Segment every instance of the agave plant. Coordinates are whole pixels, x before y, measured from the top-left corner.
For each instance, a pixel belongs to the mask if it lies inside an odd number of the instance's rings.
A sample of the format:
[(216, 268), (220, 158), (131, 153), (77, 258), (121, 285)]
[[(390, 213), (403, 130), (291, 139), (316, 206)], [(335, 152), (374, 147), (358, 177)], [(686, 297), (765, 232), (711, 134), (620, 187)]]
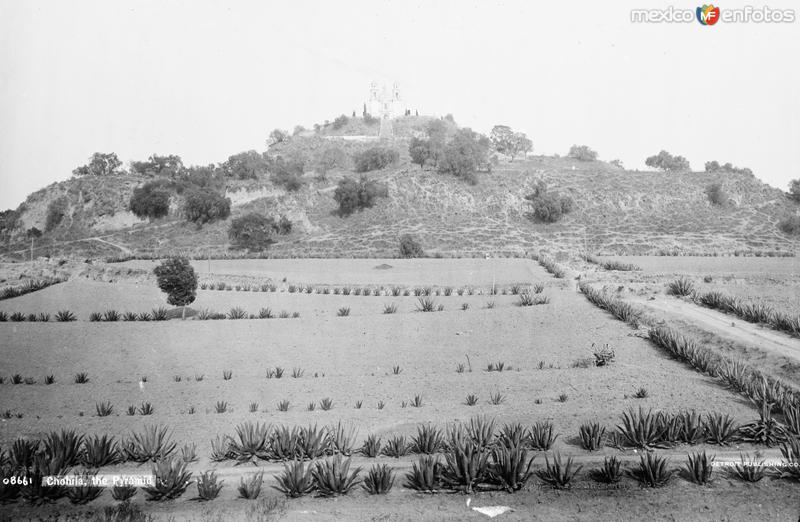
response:
[(364, 442), (359, 450), (362, 455), (369, 458), (375, 458), (381, 454), (381, 446), (382, 448), (381, 438), (375, 435), (370, 434)]
[(440, 429), (429, 424), (422, 424), (417, 427), (417, 432), (416, 436), (412, 437), (411, 446), (411, 451), (415, 453), (424, 454), (432, 454), (441, 450), (444, 446), (444, 439)]
[(253, 473), (246, 477), (241, 477), (239, 485), (237, 489), (241, 498), (248, 499), (256, 499), (260, 495), (263, 483), (263, 471), (261, 472)]
[(781, 449), (782, 455), (787, 464), (778, 470), (780, 478), (800, 480), (800, 438), (794, 437), (790, 437), (787, 443), (782, 444)]
[(119, 502), (124, 502), (129, 500), (134, 497), (137, 491), (136, 487), (132, 486), (114, 486), (111, 491), (111, 495), (113, 499)]
[(491, 462), (488, 469), (489, 480), (509, 492), (514, 492), (521, 489), (533, 474), (531, 467), (535, 457), (527, 458), (527, 451), (520, 445), (511, 445), (503, 444), (493, 449)]
[(704, 450), (703, 452), (696, 452), (688, 455), (685, 473), (689, 480), (697, 484), (702, 485), (706, 484), (710, 481), (713, 468), (713, 463), (715, 459), (713, 456), (709, 457)]
[(76, 317), (71, 311), (67, 310), (61, 310), (56, 313), (55, 318), (57, 322), (69, 322), (76, 321)]
[(545, 468), (537, 471), (537, 476), (545, 483), (556, 489), (567, 489), (571, 487), (571, 482), (583, 466), (578, 466), (573, 469), (573, 462), (572, 457), (568, 457), (567, 461), (563, 462), (560, 454), (556, 453), (553, 457), (552, 464), (546, 454), (545, 456)]
[(269, 429), (265, 424), (248, 422), (236, 426), (236, 435), (228, 438), (228, 450), (233, 457), (240, 462), (254, 462), (258, 459), (267, 459), (269, 452), (268, 435)]
[(772, 403), (764, 401), (760, 405), (759, 419), (743, 425), (739, 427), (739, 432), (743, 441), (758, 444), (765, 444), (769, 447), (779, 444), (788, 438), (786, 427), (776, 420), (772, 415)]
[(65, 466), (71, 467), (79, 463), (84, 439), (84, 435), (79, 435), (73, 430), (67, 430), (63, 429), (59, 432), (50, 432), (44, 440), (44, 454), (55, 461), (60, 461)]
[(707, 414), (705, 422), (706, 441), (711, 444), (726, 445), (735, 440), (737, 433), (737, 427), (733, 419), (729, 415), (716, 412)]
[(757, 462), (745, 454), (740, 454), (740, 462), (734, 464), (730, 471), (731, 475), (747, 482), (754, 483), (758, 482), (765, 477), (767, 469), (763, 459)]
[(313, 465), (309, 465), (307, 469), (302, 461), (293, 461), (291, 464), (285, 463), (283, 473), (275, 477), (278, 483), (274, 488), (289, 497), (297, 498), (308, 494), (315, 490), (315, 482), (312, 472)]
[(645, 449), (651, 449), (657, 447), (663, 447), (662, 434), (662, 427), (658, 415), (654, 415), (651, 410), (646, 412), (640, 407), (638, 411), (630, 410), (622, 414), (622, 424), (617, 426), (617, 430), (622, 439), (621, 442), (625, 445)]
[(667, 295), (686, 296), (691, 295), (694, 291), (694, 284), (689, 278), (682, 277), (669, 283), (667, 287)]
[(478, 446), (467, 434), (462, 425), (458, 424), (448, 431), (448, 450), (445, 454), (445, 463), (441, 471), (441, 480), (446, 486), (471, 493), (476, 485), (486, 480), (488, 476), (490, 452), (485, 448)]
[(123, 450), (127, 459), (136, 462), (158, 461), (163, 460), (170, 456), (177, 449), (177, 444), (171, 440), (171, 434), (166, 426), (148, 425), (139, 433), (133, 432), (130, 438), (123, 445)]
[(362, 488), (370, 494), (386, 494), (391, 490), (394, 484), (395, 476), (393, 470), (385, 464), (380, 465), (374, 465), (367, 474), (362, 483)]
[(121, 461), (121, 455), (117, 444), (112, 436), (103, 435), (102, 437), (95, 435), (94, 436), (85, 438), (80, 456), (80, 463), (87, 468), (98, 468), (104, 466), (116, 464)]
[(406, 474), (406, 478), (405, 487), (426, 493), (434, 493), (438, 492), (441, 484), (441, 468), (442, 466), (437, 457), (428, 455), (424, 455), (419, 458), (418, 462), (412, 463), (412, 470)]
[(229, 437), (221, 437), (217, 436), (215, 439), (211, 439), (211, 460), (217, 462), (223, 461), (234, 457), (233, 456), (230, 447)]
[(351, 424), (343, 424), (340, 420), (336, 426), (328, 430), (331, 449), (334, 453), (338, 453), (349, 457), (352, 454), (354, 442), (357, 435), (355, 427)]
[(96, 408), (97, 416), (101, 417), (110, 416), (113, 412), (113, 407), (110, 402), (105, 402), (96, 404)]
[(72, 504), (81, 505), (85, 504), (99, 497), (103, 491), (102, 487), (91, 485), (92, 478), (96, 475), (96, 472), (84, 471), (78, 475), (82, 480), (82, 484), (75, 486), (66, 489), (66, 495)]
[(547, 421), (543, 422), (536, 422), (529, 431), (528, 445), (533, 449), (542, 451), (550, 449), (555, 441), (558, 437), (558, 434), (553, 434), (553, 426), (551, 422)]
[(187, 464), (180, 459), (171, 457), (157, 461), (152, 468), (155, 480), (153, 485), (144, 488), (145, 493), (147, 494), (148, 500), (154, 500), (158, 501), (174, 499), (182, 495), (191, 483), (191, 472), (186, 471)]
[(672, 477), (673, 471), (669, 469), (669, 460), (652, 452), (646, 452), (640, 456), (640, 464), (629, 471), (629, 475), (644, 486), (655, 488), (666, 485)]
[(215, 471), (205, 471), (199, 475), (196, 482), (198, 494), (198, 500), (205, 501), (216, 499), (219, 494), (223, 486), (224, 481), (220, 480), (219, 481)]
[(319, 428), (315, 425), (304, 428), (299, 428), (297, 436), (297, 450), (299, 455), (305, 458), (314, 459), (323, 456), (329, 451), (330, 445), (330, 440), (328, 432), (325, 428)]
[(409, 450), (409, 446), (404, 436), (400, 435), (401, 436), (395, 436), (389, 439), (383, 449), (383, 454), (390, 457), (398, 458), (407, 454)]
[(604, 457), (604, 462), (602, 467), (590, 471), (589, 475), (595, 481), (608, 484), (613, 484), (618, 482), (622, 479), (621, 462), (616, 456)]
[(581, 425), (579, 429), (579, 436), (582, 448), (591, 451), (597, 450), (602, 446), (605, 433), (605, 428), (601, 426), (598, 423), (594, 422), (592, 423), (586, 423)]
[(358, 476), (361, 470), (360, 466), (356, 468), (351, 472), (350, 470), (351, 458), (342, 459), (342, 456), (338, 454), (332, 457), (316, 463), (312, 471), (312, 474), (315, 486), (320, 495), (328, 497), (347, 494), (352, 488), (360, 483)]
[(285, 426), (279, 426), (270, 432), (269, 440), (270, 458), (274, 460), (282, 460), (284, 461), (294, 459), (302, 455), (298, 447), (299, 443), (299, 430), (295, 427), (291, 429)]
[(46, 485), (42, 478), (49, 476), (58, 476), (66, 474), (71, 467), (65, 463), (62, 456), (52, 456), (45, 453), (39, 453), (34, 456), (26, 474), (28, 480), (27, 484), (23, 483), (19, 490), (23, 498), (32, 504), (37, 505), (47, 502), (52, 502), (64, 497), (67, 493), (66, 487), (57, 485)]

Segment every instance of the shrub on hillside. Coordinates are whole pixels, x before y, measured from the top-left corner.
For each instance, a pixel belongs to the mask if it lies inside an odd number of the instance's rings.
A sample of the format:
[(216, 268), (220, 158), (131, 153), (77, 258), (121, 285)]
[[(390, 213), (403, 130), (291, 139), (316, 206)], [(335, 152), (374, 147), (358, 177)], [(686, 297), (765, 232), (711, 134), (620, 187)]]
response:
[(716, 160), (705, 162), (705, 171), (710, 173), (721, 172), (735, 173), (744, 174), (748, 174), (752, 175), (751, 169), (747, 168), (741, 168), (733, 166), (730, 162), (720, 165)]
[(665, 171), (686, 171), (690, 170), (690, 166), (688, 160), (681, 156), (674, 156), (663, 149), (659, 154), (647, 158), (645, 164), (649, 167), (656, 168)]
[(60, 196), (54, 200), (48, 205), (46, 218), (45, 231), (51, 231), (61, 223), (67, 212), (68, 204), (68, 199), (64, 196)]
[(394, 149), (382, 147), (373, 147), (359, 153), (354, 156), (354, 167), (356, 172), (361, 173), (382, 169), (399, 160), (399, 153)]
[(230, 156), (225, 162), (220, 164), (220, 169), (225, 176), (237, 179), (255, 179), (267, 173), (269, 166), (268, 160), (261, 154), (254, 150), (246, 151)]
[(709, 200), (713, 205), (723, 206), (727, 204), (729, 197), (725, 191), (724, 191), (721, 183), (713, 183), (706, 187), (706, 193)]
[(374, 117), (368, 113), (365, 112), (363, 116), (363, 120), (365, 124), (369, 126), (373, 126), (378, 124), (380, 123), (380, 119), (376, 117)]
[(231, 203), (230, 199), (210, 190), (198, 188), (193, 188), (185, 192), (184, 213), (188, 221), (196, 223), (200, 225), (218, 220), (226, 219), (230, 214), (230, 207)]
[(452, 174), (473, 184), (477, 184), (477, 173), (479, 169), (489, 168), (488, 154), (490, 143), (486, 137), (467, 129), (460, 129), (445, 146), (438, 167), (439, 172)]
[(119, 168), (122, 164), (115, 153), (103, 153), (95, 152), (91, 158), (88, 164), (76, 168), (72, 172), (74, 176), (103, 176), (116, 174)]
[(129, 209), (139, 218), (155, 219), (166, 216), (169, 210), (170, 194), (169, 190), (167, 190), (165, 182), (161, 180), (154, 180), (134, 189), (134, 191), (129, 202)]
[(581, 161), (595, 161), (598, 155), (597, 152), (585, 145), (577, 146), (579, 145), (573, 145), (570, 149), (568, 153), (568, 157)]
[(268, 143), (270, 146), (278, 144), (283, 142), (289, 139), (288, 132), (280, 129), (274, 129), (269, 136)]
[(304, 183), (302, 177), (304, 170), (304, 163), (302, 159), (298, 158), (286, 159), (280, 156), (271, 162), (270, 169), (272, 173), (270, 178), (273, 183), (282, 187), (289, 192), (300, 190)]
[(409, 152), (412, 163), (424, 167), (429, 164), (433, 163), (433, 152), (431, 140), (414, 137), (409, 141)]
[(785, 233), (789, 235), (796, 236), (800, 235), (800, 216), (796, 215), (792, 215), (794, 216), (789, 216), (781, 220), (778, 224), (779, 229)]
[(274, 235), (279, 232), (279, 226), (274, 219), (254, 212), (232, 219), (228, 232), (228, 235), (232, 245), (237, 248), (256, 250), (262, 250), (268, 247), (273, 241)]
[(358, 181), (348, 177), (343, 178), (339, 183), (334, 193), (334, 199), (339, 205), (339, 213), (342, 215), (348, 215), (356, 211), (373, 206), (377, 198), (384, 197), (388, 195), (386, 187), (381, 184), (362, 176)]
[(130, 167), (133, 172), (141, 175), (174, 177), (184, 172), (185, 169), (181, 157), (176, 155), (169, 155), (161, 156), (154, 154), (149, 157), (147, 161), (135, 161), (131, 162)]
[(277, 230), (278, 234), (282, 235), (286, 235), (291, 233), (293, 226), (292, 222), (285, 216), (281, 216), (277, 224)]
[(788, 194), (789, 198), (796, 202), (800, 203), (800, 179), (795, 179), (790, 182), (789, 190)]
[(340, 148), (336, 146), (331, 146), (324, 149), (319, 155), (316, 161), (316, 170), (319, 175), (324, 176), (331, 170), (336, 168), (343, 169), (347, 167), (348, 161), (346, 153)]
[(533, 216), (538, 222), (549, 223), (553, 223), (559, 221), (566, 214), (572, 211), (574, 204), (572, 198), (566, 195), (562, 195), (554, 191), (548, 191), (543, 183), (539, 182), (533, 192), (524, 198), (531, 203)]
[(409, 234), (401, 236), (399, 244), (399, 252), (401, 258), (415, 258), (424, 257), (424, 252), (421, 245), (414, 237)]
[(492, 130), (489, 138), (496, 151), (509, 156), (513, 162), (515, 156), (529, 152), (534, 147), (531, 141), (524, 133), (518, 132), (514, 132), (510, 127), (503, 125), (495, 125)]
[(336, 118), (335, 118), (332, 124), (332, 128), (335, 130), (338, 130), (345, 126), (349, 121), (348, 117), (343, 114)]

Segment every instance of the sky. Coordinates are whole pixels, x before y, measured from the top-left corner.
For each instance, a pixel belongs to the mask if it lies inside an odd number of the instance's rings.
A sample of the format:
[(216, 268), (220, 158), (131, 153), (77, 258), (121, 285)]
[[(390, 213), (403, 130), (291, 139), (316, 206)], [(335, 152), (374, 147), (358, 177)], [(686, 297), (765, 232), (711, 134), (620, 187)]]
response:
[[(788, 23), (632, 23), (630, 9), (675, 7), (694, 10), (700, 3), (637, 1), (596, 2), (474, 1), (203, 1), (48, 1), (0, 0), (0, 209), (15, 208), (32, 191), (67, 178), (96, 151), (115, 152), (123, 162), (145, 159), (152, 154), (179, 154), (186, 164), (210, 164), (247, 149), (263, 150), (270, 130), (312, 124), (360, 109), (367, 98), (370, 80), (399, 82), (405, 104), (425, 115), (453, 114), (459, 124), (487, 134), (496, 123), (527, 133), (537, 154), (565, 154), (572, 144), (588, 144), (605, 160), (620, 158), (627, 168), (644, 169), (644, 159), (664, 149), (687, 157), (696, 171), (711, 159), (751, 168), (759, 179), (783, 189), (800, 174), (800, 22)], [(724, 2), (721, 10), (745, 6), (793, 9), (795, 4), (784, 2)]]

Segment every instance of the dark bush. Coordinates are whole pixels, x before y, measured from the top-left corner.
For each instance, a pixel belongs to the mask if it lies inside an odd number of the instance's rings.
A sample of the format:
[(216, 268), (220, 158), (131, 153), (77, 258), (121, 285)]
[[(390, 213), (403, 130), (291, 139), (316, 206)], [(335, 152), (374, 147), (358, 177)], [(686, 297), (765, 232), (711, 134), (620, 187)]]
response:
[(551, 192), (547, 190), (544, 184), (539, 183), (531, 194), (524, 198), (531, 203), (534, 218), (539, 222), (548, 223), (553, 223), (558, 221), (566, 214), (572, 211), (574, 204), (572, 198), (565, 195), (561, 195), (557, 192)]
[(727, 204), (729, 198), (727, 194), (723, 189), (721, 183), (714, 183), (706, 187), (706, 193), (709, 200), (712, 204), (716, 205), (723, 206)]
[(176, 155), (171, 155), (161, 156), (154, 154), (146, 161), (137, 161), (131, 162), (131, 169), (133, 172), (141, 175), (174, 177), (184, 172), (184, 166), (181, 158)]
[(705, 171), (713, 173), (718, 172), (723, 172), (743, 174), (747, 174), (752, 175), (752, 170), (748, 168), (741, 168), (733, 166), (730, 162), (720, 165), (716, 160), (705, 163)]
[(336, 118), (335, 118), (332, 124), (332, 128), (335, 130), (338, 130), (345, 126), (349, 121), (348, 117), (343, 114)]
[(89, 163), (83, 166), (78, 167), (71, 172), (76, 176), (104, 176), (116, 174), (118, 169), (122, 166), (122, 162), (118, 158), (116, 153), (102, 153), (96, 152), (90, 159)]
[(45, 231), (51, 231), (61, 223), (67, 212), (68, 205), (68, 201), (65, 196), (61, 196), (50, 202), (47, 209)]
[(792, 215), (794, 216), (789, 216), (779, 221), (778, 226), (780, 230), (789, 235), (795, 236), (800, 235), (800, 216), (796, 215)]
[(659, 154), (647, 158), (645, 164), (649, 167), (656, 168), (665, 171), (687, 171), (691, 169), (687, 159), (681, 156), (674, 156), (662, 149)]
[(253, 212), (236, 218), (232, 220), (228, 233), (232, 246), (239, 248), (257, 250), (262, 250), (268, 247), (273, 241), (273, 237), (278, 231), (278, 225), (273, 218)]
[(348, 163), (348, 158), (344, 151), (338, 147), (333, 146), (324, 149), (317, 159), (316, 164), (316, 169), (319, 174), (324, 176), (329, 171), (335, 168), (346, 168)]
[(161, 180), (156, 180), (144, 184), (144, 185), (135, 189), (129, 203), (130, 211), (140, 218), (155, 219), (166, 216), (169, 210), (170, 192), (166, 189), (167, 184)]
[(514, 132), (510, 127), (503, 125), (495, 125), (492, 130), (489, 139), (497, 152), (510, 156), (513, 162), (514, 157), (520, 154), (525, 154), (532, 150), (533, 145), (530, 139), (522, 132)]
[(424, 257), (424, 252), (421, 245), (414, 237), (409, 234), (401, 236), (399, 245), (400, 257), (405, 258), (413, 258)]
[(292, 222), (285, 216), (281, 216), (277, 224), (277, 230), (278, 234), (282, 235), (286, 235), (291, 233), (293, 226)]
[(440, 173), (449, 173), (461, 178), (473, 184), (477, 183), (477, 170), (488, 167), (488, 154), (490, 143), (488, 139), (468, 129), (460, 129), (444, 147), (441, 159), (438, 163), (438, 169)]
[(580, 161), (595, 161), (598, 155), (597, 152), (584, 145), (579, 146), (574, 144), (570, 149), (568, 155), (571, 158), (576, 159)]
[(209, 222), (225, 219), (230, 215), (230, 207), (231, 203), (230, 199), (210, 190), (193, 188), (185, 192), (184, 212), (187, 220), (198, 224), (199, 225)]
[(372, 180), (367, 179), (366, 176), (362, 176), (358, 181), (348, 177), (343, 178), (339, 183), (334, 193), (334, 199), (339, 205), (339, 213), (342, 215), (349, 215), (357, 210), (372, 207), (378, 197), (386, 197), (388, 194), (385, 186)]
[(303, 183), (302, 176), (304, 172), (305, 162), (304, 158), (298, 157), (287, 159), (280, 156), (271, 162), (270, 169), (272, 173), (270, 180), (275, 184), (281, 186), (288, 191), (296, 191), (303, 187)]
[(159, 288), (168, 295), (167, 302), (174, 306), (179, 306), (183, 307), (183, 316), (185, 319), (185, 307), (193, 302), (196, 298), (197, 278), (195, 271), (189, 262), (185, 257), (172, 257), (165, 260), (158, 266), (154, 270)]
[(800, 179), (795, 179), (790, 182), (788, 195), (790, 199), (796, 202), (800, 203)]
[(225, 176), (237, 179), (256, 179), (261, 175), (266, 174), (270, 165), (267, 159), (261, 154), (254, 150), (250, 150), (230, 156), (226, 162), (220, 164), (220, 168)]
[(373, 147), (359, 153), (354, 156), (354, 167), (356, 172), (361, 173), (382, 169), (399, 160), (399, 152), (393, 149), (382, 147)]

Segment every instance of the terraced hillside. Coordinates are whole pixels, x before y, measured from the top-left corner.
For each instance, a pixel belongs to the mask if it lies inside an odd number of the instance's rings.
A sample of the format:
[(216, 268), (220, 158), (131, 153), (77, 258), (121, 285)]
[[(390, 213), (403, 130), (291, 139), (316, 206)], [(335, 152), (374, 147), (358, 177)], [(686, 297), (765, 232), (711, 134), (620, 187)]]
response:
[[(401, 152), (400, 164), (367, 175), (388, 185), (388, 196), (373, 207), (348, 217), (337, 216), (333, 194), (338, 180), (354, 172), (337, 168), (322, 179), (311, 172), (305, 173), (306, 183), (300, 191), (288, 193), (267, 179), (229, 182), (226, 192), (233, 202), (232, 217), (248, 211), (287, 215), (295, 225), (293, 233), (273, 245), (267, 255), (285, 257), (372, 257), (396, 255), (398, 237), (406, 232), (416, 235), (429, 254), (478, 256), (490, 252), (522, 252), (535, 249), (568, 250), (578, 249), (611, 254), (637, 254), (675, 252), (710, 253), (796, 251), (799, 242), (778, 230), (777, 221), (799, 210), (781, 191), (765, 185), (752, 175), (737, 173), (671, 173), (627, 171), (603, 162), (582, 162), (566, 158), (540, 157), (498, 162), (491, 174), (481, 173), (477, 186), (410, 164), (405, 137), (394, 143)], [(37, 255), (74, 252), (86, 256), (113, 255), (161, 255), (180, 248), (199, 256), (228, 256), (227, 220), (199, 228), (181, 220), (178, 203), (174, 203), (169, 216), (149, 223), (135, 218), (125, 207), (133, 189), (144, 178), (120, 175), (116, 181), (94, 182), (101, 190), (117, 192), (103, 197), (102, 216), (86, 198), (86, 180), (70, 180), (44, 189), (28, 199), (20, 217), (21, 226), (43, 226), (44, 206), (58, 194), (74, 195), (76, 224), (65, 233), (47, 233), (38, 243)], [(541, 180), (548, 188), (573, 197), (575, 210), (555, 224), (536, 223), (531, 217), (529, 203), (524, 199)], [(730, 199), (726, 206), (712, 205), (706, 194), (707, 186), (719, 181)], [(3, 249), (11, 258), (28, 255), (28, 242), (19, 235)]]

